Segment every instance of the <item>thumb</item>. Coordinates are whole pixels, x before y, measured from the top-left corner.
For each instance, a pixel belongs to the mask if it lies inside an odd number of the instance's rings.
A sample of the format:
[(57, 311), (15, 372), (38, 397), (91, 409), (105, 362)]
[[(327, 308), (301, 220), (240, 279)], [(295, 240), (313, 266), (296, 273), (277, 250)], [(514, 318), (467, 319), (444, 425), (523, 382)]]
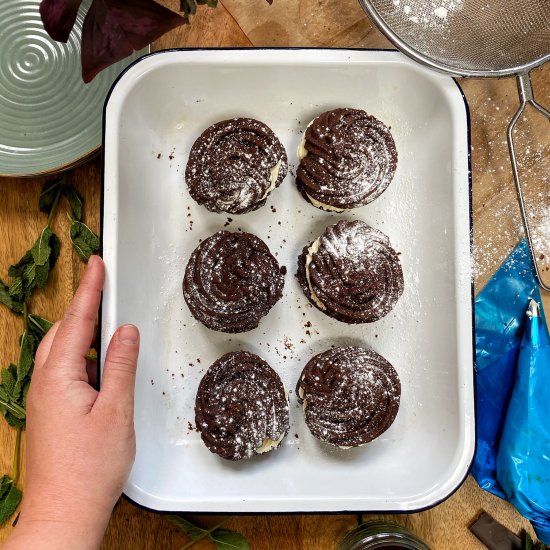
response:
[(49, 355), (55, 336), (60, 325), (58, 320), (43, 337), (35, 355), (35, 369), (38, 370), (42, 368), (46, 361)]
[(115, 406), (126, 416), (133, 417), (134, 391), (140, 337), (138, 329), (133, 325), (123, 325), (117, 329), (111, 340), (108, 348), (104, 365), (101, 387), (95, 406), (111, 408)]

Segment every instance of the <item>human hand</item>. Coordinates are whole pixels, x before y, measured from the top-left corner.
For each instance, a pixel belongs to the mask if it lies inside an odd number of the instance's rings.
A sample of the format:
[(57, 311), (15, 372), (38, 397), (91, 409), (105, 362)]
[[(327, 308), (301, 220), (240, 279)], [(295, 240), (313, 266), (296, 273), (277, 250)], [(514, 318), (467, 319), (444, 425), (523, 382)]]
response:
[[(101, 389), (98, 393), (90, 384), (85, 358), (92, 340), (105, 272), (103, 262), (98, 256), (92, 256), (82, 281), (63, 320), (55, 324), (44, 338), (36, 354), (35, 368), (27, 400), (27, 444), (26, 459), (27, 475), (20, 519), (6, 548), (46, 548), (98, 549), (112, 510), (123, 489), (135, 457), (135, 437), (133, 421), (134, 387), (139, 345), (139, 331), (131, 324), (119, 328), (110, 342), (105, 361)], [(34, 538), (41, 541), (33, 547), (29, 541)]]

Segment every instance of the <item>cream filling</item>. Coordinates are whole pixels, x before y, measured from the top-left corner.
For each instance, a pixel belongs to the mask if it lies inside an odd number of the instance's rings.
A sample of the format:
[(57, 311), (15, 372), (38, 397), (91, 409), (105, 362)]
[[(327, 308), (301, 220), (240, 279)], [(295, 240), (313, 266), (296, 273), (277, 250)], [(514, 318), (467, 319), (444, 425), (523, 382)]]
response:
[(262, 454), (270, 451), (278, 447), (286, 434), (282, 434), (277, 440), (273, 440), (269, 438), (264, 438), (262, 446), (258, 448), (254, 451), (258, 454)]
[(340, 213), (345, 211), (346, 209), (341, 208), (326, 204), (316, 200), (316, 199), (312, 198), (309, 194), (305, 193), (312, 205), (318, 208), (330, 211), (332, 211)]
[(297, 153), (299, 160), (301, 160), (307, 156), (308, 152), (305, 146), (306, 139), (305, 138), (305, 131), (304, 134), (298, 146)]
[[(284, 438), (286, 434), (284, 433), (276, 440), (269, 438), (264, 438), (263, 442), (261, 446), (254, 451), (258, 454), (263, 454), (277, 448), (280, 444)], [(283, 383), (287, 405), (289, 405), (289, 401), (288, 392), (286, 388)]]
[(275, 189), (279, 174), (282, 162), (280, 159), (270, 170), (270, 180), (271, 184), (264, 194), (260, 200), (264, 199)]
[(313, 254), (317, 253), (320, 246), (320, 242), (321, 238), (320, 237), (312, 243), (308, 250), (308, 253), (306, 257), (305, 268), (306, 278), (310, 292), (310, 296), (313, 302), (322, 310), (326, 310), (326, 306), (322, 302), (314, 291), (312, 287), (309, 270), (309, 268), (313, 258)]
[(303, 387), (300, 386), (298, 389), (298, 393), (299, 397), (302, 401), (303, 411), (305, 413), (307, 406), (307, 401), (308, 400), (304, 399), (305, 392), (303, 388)]
[(301, 160), (307, 156), (308, 152), (305, 146), (306, 140), (305, 136), (307, 129), (308, 128), (312, 125), (315, 120), (314, 118), (307, 126), (305, 131), (304, 132), (301, 140), (298, 147), (297, 152), (297, 153), (299, 160)]

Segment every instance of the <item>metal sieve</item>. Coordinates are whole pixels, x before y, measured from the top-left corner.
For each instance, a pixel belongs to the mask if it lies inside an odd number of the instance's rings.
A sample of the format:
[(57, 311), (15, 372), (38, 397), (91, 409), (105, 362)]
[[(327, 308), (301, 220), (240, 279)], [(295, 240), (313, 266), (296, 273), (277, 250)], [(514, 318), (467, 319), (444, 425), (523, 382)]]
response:
[(364, 9), (378, 27), (397, 48), (416, 61), (430, 68), (458, 77), (489, 77), (516, 76), (521, 104), (508, 126), (507, 137), (514, 179), (524, 228), (539, 285), (546, 291), (550, 291), (550, 286), (543, 282), (537, 261), (519, 173), (513, 136), (515, 127), (528, 103), (550, 120), (550, 112), (534, 100), (529, 71), (550, 60), (550, 0), (358, 0)]

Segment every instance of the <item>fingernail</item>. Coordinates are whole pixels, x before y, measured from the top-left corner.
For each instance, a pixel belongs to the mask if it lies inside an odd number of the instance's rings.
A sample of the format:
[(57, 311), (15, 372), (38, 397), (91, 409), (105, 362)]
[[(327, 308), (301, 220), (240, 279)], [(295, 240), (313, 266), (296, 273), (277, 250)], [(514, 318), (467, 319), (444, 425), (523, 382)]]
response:
[(97, 259), (95, 255), (91, 255), (88, 261), (88, 268), (90, 268), (91, 269), (94, 265)]
[(136, 326), (129, 324), (127, 324), (122, 326), (118, 329), (117, 338), (121, 343), (128, 345), (133, 345), (137, 343), (139, 339), (139, 332)]

